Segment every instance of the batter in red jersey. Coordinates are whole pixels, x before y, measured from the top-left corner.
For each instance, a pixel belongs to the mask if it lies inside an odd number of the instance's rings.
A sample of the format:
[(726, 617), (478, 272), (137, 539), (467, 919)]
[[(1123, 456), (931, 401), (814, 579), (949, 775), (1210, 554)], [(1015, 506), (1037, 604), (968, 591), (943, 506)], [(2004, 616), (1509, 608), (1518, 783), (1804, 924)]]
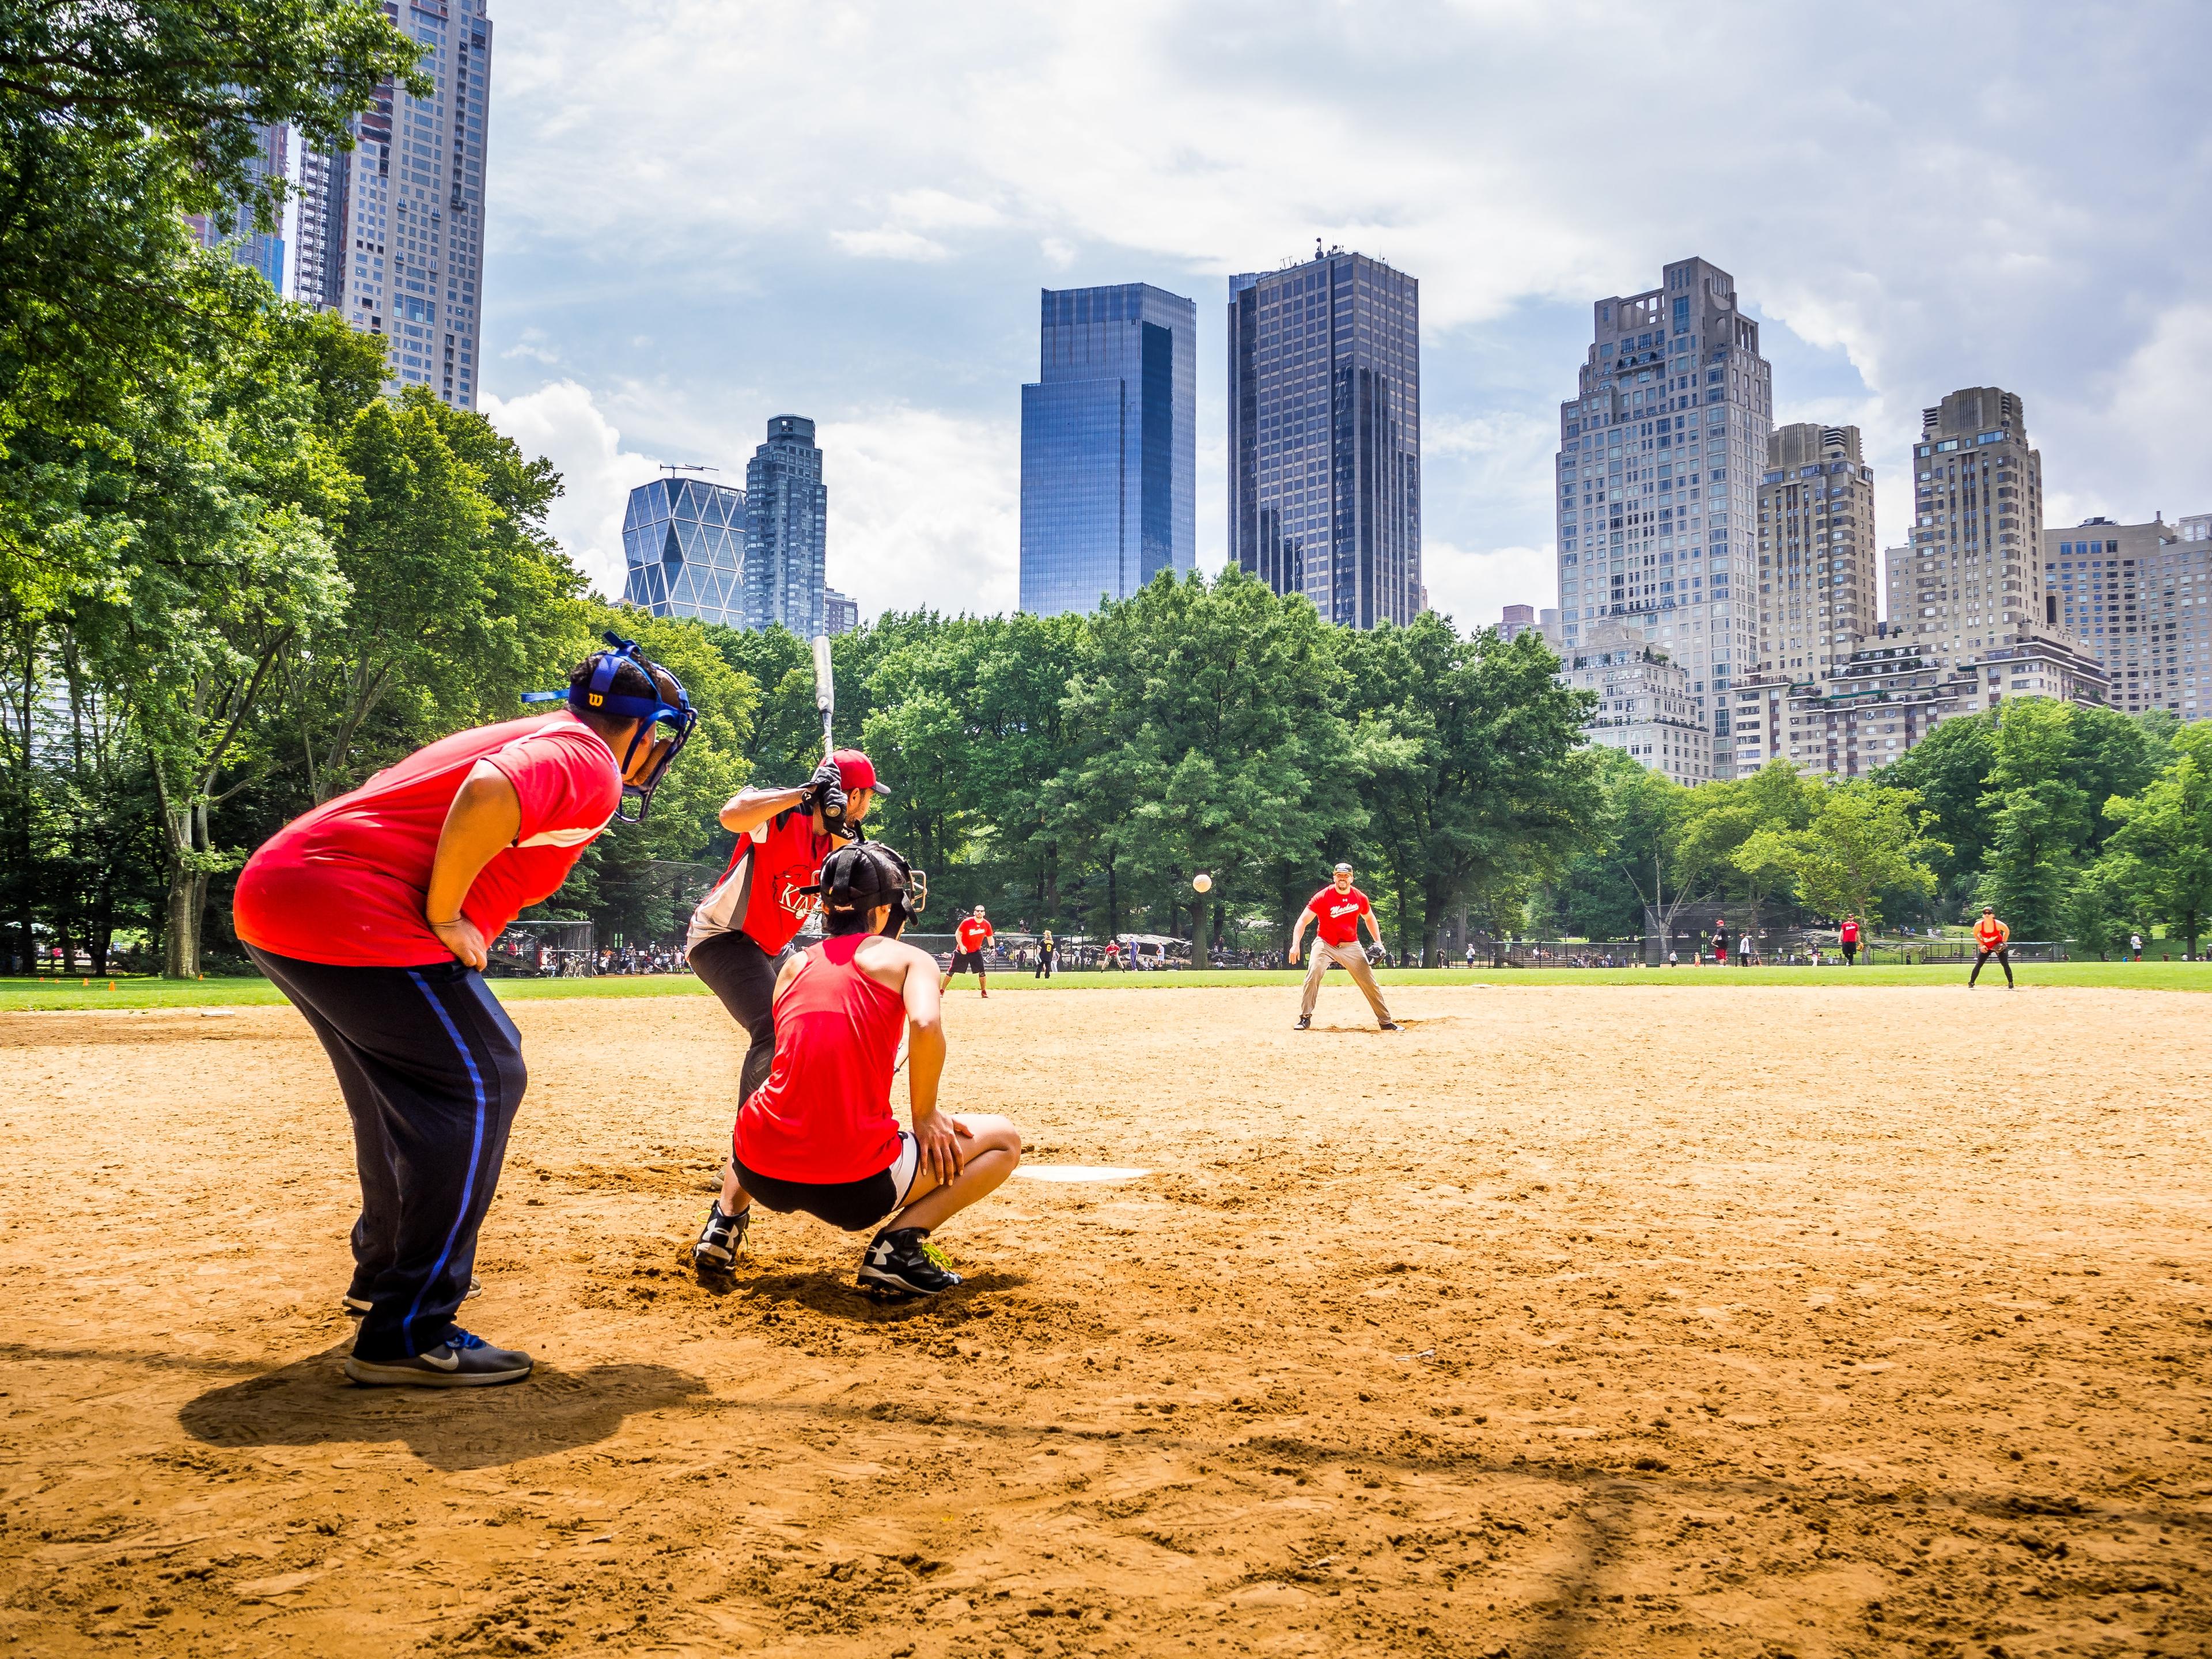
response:
[(529, 1355), (489, 1346), (454, 1324), (526, 1079), (517, 1031), (481, 979), (489, 946), (526, 906), (550, 896), (635, 787), (646, 803), (695, 720), (681, 685), (627, 641), (608, 635), (610, 647), (574, 668), (562, 713), (466, 731), (432, 744), (286, 826), (255, 853), (239, 878), (234, 902), (235, 929), (258, 964), (306, 1018), (330, 1056), (352, 1122), (362, 1204), (352, 1236), (355, 1271), (342, 1305), (362, 1321), (344, 1369), (356, 1382), (462, 1387), (519, 1381), (532, 1369)]
[(1289, 964), (1297, 966), (1302, 937), (1309, 922), (1316, 926), (1316, 937), (1296, 1030), (1309, 1030), (1322, 980), (1332, 961), (1349, 971), (1366, 998), (1382, 1030), (1393, 1032), (1401, 1029), (1392, 1018), (1358, 939), (1363, 923), (1380, 946), (1382, 940), (1370, 900), (1353, 885), (1353, 868), (1348, 862), (1335, 865), (1331, 884), (1316, 894), (1296, 921), (1288, 953)]
[[(710, 1208), (709, 1231), (718, 1234), (733, 1267), (756, 1205), (780, 1213), (805, 1212), (848, 1232), (877, 1229), (858, 1269), (863, 1288), (896, 1295), (938, 1293), (961, 1282), (923, 1249), (931, 1231), (1005, 1182), (1019, 1162), (1020, 1136), (1006, 1118), (941, 1112), (937, 1097), (946, 1051), (935, 961), (896, 937), (925, 896), (904, 860), (879, 843), (840, 848), (824, 862), (819, 884), (828, 936), (784, 962), (775, 990), (775, 1056), (769, 1079), (741, 1106), (733, 1131), (732, 1161), (738, 1189)], [(889, 1103), (901, 1036), (908, 1038), (910, 1128), (902, 1128)], [(702, 1271), (717, 1271), (695, 1252)]]
[(973, 971), (977, 977), (980, 994), (988, 999), (986, 952), (994, 938), (994, 928), (987, 918), (984, 907), (978, 903), (969, 916), (962, 919), (956, 927), (956, 947), (950, 966), (942, 977), (940, 991), (949, 988), (952, 977), (963, 972)]
[[(878, 793), (886, 793), (868, 757), (857, 750), (840, 750), (825, 761), (805, 786), (784, 789), (747, 789), (730, 799), (720, 811), (720, 823), (739, 837), (725, 872), (694, 911), (686, 939), (689, 964), (748, 1034), (749, 1043), (739, 1074), (738, 1103), (741, 1107), (769, 1077), (775, 1051), (774, 990), (787, 950), (816, 906), (815, 886), (827, 855), (855, 840)], [(717, 1233), (712, 1216), (694, 1249), (697, 1264), (709, 1271), (727, 1271), (732, 1263), (726, 1231)], [(738, 1191), (734, 1170), (725, 1164), (724, 1205), (735, 1205)]]

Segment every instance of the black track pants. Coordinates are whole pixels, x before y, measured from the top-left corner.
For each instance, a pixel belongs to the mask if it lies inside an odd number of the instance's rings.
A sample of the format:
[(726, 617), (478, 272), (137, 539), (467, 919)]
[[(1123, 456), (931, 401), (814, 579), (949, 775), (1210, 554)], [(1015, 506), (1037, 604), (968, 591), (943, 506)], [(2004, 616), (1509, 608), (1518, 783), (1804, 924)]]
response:
[(435, 1347), (446, 1339), (471, 1279), (477, 1235), (496, 1188), (510, 1128), (527, 1084), (517, 1031), (478, 974), (456, 961), (418, 968), (345, 967), (296, 961), (249, 947), (255, 961), (306, 1018), (330, 1055), (352, 1121), (362, 1206), (352, 1236), (356, 1266), (350, 1294), (374, 1304), (359, 1328), (354, 1352), (363, 1359), (398, 1359)]
[(2002, 968), (2008, 985), (2011, 986), (2014, 982), (2008, 948), (2001, 947), (1994, 951), (1979, 951), (1970, 976), (1970, 988), (1974, 985), (1984, 965), (1994, 956)]
[(735, 931), (708, 936), (687, 951), (692, 969), (750, 1036), (750, 1045), (742, 1066), (738, 1104), (739, 1109), (766, 1080), (773, 1062), (775, 1039), (772, 998), (783, 954), (770, 955), (746, 933)]

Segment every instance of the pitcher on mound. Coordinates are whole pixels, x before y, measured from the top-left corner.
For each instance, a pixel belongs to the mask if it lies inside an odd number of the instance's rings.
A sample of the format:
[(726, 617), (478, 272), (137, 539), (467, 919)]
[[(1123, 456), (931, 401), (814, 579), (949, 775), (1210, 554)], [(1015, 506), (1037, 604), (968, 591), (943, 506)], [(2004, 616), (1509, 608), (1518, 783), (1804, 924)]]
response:
[(1301, 939), (1309, 923), (1316, 924), (1316, 931), (1296, 1030), (1309, 1029), (1322, 980), (1331, 961), (1346, 969), (1361, 988), (1383, 1032), (1401, 1029), (1392, 1018), (1366, 957), (1358, 942), (1359, 925), (1364, 922), (1379, 947), (1382, 943), (1369, 899), (1352, 885), (1353, 870), (1350, 863), (1340, 862), (1334, 867), (1332, 884), (1316, 895), (1296, 921), (1287, 957), (1290, 966), (1297, 965)]

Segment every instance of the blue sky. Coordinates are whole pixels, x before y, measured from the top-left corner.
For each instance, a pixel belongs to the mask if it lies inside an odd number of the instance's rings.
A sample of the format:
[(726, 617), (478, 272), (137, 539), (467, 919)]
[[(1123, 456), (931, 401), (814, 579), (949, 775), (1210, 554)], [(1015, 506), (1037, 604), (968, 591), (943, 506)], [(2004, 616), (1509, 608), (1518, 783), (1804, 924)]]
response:
[(486, 410), (568, 478), (556, 528), (605, 591), (619, 589), (622, 499), (662, 460), (718, 465), (734, 483), (772, 414), (817, 420), (830, 492), (830, 579), (863, 606), (1000, 611), (1015, 602), (1019, 385), (1036, 375), (1037, 289), (1145, 280), (1199, 302), (1199, 562), (1218, 565), (1224, 537), (1224, 278), (1310, 252), (1316, 237), (1388, 258), (1422, 283), (1425, 573), (1433, 605), (1470, 623), (1512, 602), (1554, 603), (1549, 489), (1558, 402), (1572, 392), (1595, 299), (1655, 286), (1666, 260), (1700, 254), (1733, 272), (1775, 367), (1777, 418), (1857, 422), (1878, 473), (1878, 534), (1887, 545), (1910, 521), (1905, 460), (1923, 408), (1961, 385), (1998, 384), (2024, 397), (2054, 523), (2212, 511), (2212, 129), (2196, 81), (2212, 42), (2212, 7), (2194, 0), (2119, 4), (1585, 4), (1575, 0), (920, 7), (715, 0), (495, 0), (484, 343)]

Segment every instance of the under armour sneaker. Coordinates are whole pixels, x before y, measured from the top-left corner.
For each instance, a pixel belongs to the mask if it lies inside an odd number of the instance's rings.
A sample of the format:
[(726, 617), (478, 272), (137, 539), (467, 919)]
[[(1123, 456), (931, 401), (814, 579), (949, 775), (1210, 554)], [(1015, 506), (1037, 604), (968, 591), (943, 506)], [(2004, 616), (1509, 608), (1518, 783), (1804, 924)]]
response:
[[(361, 1318), (372, 1310), (374, 1304), (371, 1299), (356, 1296), (349, 1292), (342, 1298), (342, 1308), (346, 1316)], [(481, 1293), (483, 1288), (480, 1279), (472, 1275), (468, 1289), (465, 1293), (464, 1300), (475, 1297)]]
[(749, 1204), (733, 1217), (721, 1212), (719, 1197), (710, 1202), (709, 1215), (691, 1253), (695, 1272), (726, 1276), (735, 1272), (738, 1255), (743, 1250), (752, 1206)]
[(1294, 1030), (1304, 1030), (1310, 1028), (1310, 1017), (1303, 1015), (1296, 1020)]
[(534, 1363), (528, 1353), (495, 1347), (456, 1326), (440, 1345), (416, 1355), (388, 1360), (368, 1360), (350, 1354), (343, 1363), (344, 1374), (355, 1382), (369, 1386), (401, 1385), (438, 1387), (489, 1386), (520, 1381), (530, 1375)]
[(927, 1243), (927, 1231), (918, 1227), (880, 1231), (867, 1248), (858, 1273), (858, 1283), (865, 1290), (897, 1294), (934, 1295), (959, 1285), (962, 1278), (939, 1264)]

